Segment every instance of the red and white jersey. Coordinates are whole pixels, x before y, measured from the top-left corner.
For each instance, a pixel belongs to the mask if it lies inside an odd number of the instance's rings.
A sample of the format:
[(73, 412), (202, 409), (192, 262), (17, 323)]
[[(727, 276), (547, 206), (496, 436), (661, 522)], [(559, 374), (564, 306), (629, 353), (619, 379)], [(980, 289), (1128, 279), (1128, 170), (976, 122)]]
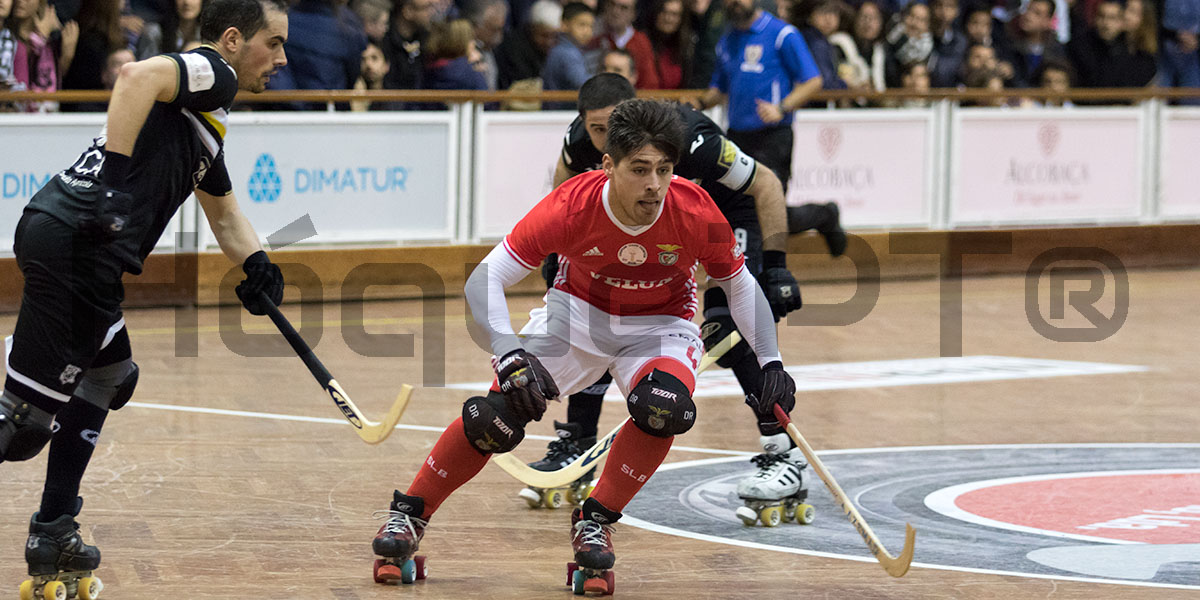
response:
[(560, 268), (553, 286), (613, 315), (673, 315), (690, 321), (698, 310), (697, 288), (694, 276), (697, 264), (702, 264), (709, 275), (718, 280), (730, 279), (744, 268), (744, 258), (729, 225), (707, 192), (689, 181), (673, 176), (656, 220), (650, 225), (634, 229), (617, 221), (608, 202), (609, 181), (603, 171), (597, 170), (573, 177), (541, 201), (515, 227), (503, 242), (508, 253), (525, 267), (533, 270), (552, 252), (558, 253)]

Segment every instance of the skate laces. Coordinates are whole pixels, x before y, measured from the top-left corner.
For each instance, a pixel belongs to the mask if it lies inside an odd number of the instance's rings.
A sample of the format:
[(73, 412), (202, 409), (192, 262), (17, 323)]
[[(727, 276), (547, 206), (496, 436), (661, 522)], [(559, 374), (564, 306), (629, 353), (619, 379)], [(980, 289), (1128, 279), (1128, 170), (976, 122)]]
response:
[(428, 521), (411, 516), (405, 513), (389, 509), (385, 510), (374, 511), (373, 518), (378, 519), (388, 519), (384, 526), (383, 532), (394, 534), (398, 534), (409, 533), (412, 537), (417, 538), (421, 535), (417, 530), (417, 526), (423, 530), (428, 525)]
[(583, 544), (594, 545), (607, 546), (610, 542), (613, 533), (613, 529), (611, 525), (606, 525), (590, 520), (585, 519), (579, 521), (574, 525), (575, 529), (575, 541)]
[(785, 453), (761, 453), (751, 458), (751, 462), (760, 469), (765, 469), (782, 462), (786, 462), (787, 458)]
[(546, 458), (553, 459), (558, 459), (564, 456), (570, 456), (577, 457), (580, 452), (577, 444), (570, 440), (561, 438), (553, 440), (549, 443)]

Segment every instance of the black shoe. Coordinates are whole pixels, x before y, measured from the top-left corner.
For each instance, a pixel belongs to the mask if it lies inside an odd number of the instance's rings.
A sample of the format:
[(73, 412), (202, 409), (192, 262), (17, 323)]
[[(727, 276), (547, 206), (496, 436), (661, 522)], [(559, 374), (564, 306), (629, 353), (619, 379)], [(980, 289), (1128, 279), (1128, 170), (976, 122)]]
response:
[(817, 231), (822, 235), (832, 257), (838, 257), (845, 253), (847, 245), (847, 236), (840, 223), (840, 210), (837, 204), (832, 201), (824, 205), (826, 216), (821, 225), (817, 227)]

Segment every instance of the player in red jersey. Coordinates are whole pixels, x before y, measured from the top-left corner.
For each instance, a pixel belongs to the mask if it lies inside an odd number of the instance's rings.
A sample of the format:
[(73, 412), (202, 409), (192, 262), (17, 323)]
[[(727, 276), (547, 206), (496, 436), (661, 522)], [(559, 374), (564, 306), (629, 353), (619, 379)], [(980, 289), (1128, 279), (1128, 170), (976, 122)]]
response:
[[(672, 105), (651, 100), (628, 100), (618, 105), (611, 114), (603, 168), (570, 179), (534, 207), (471, 274), (465, 292), (475, 320), (490, 342), (497, 379), (487, 396), (467, 399), (461, 417), (445, 430), (405, 494), (396, 490), (387, 518), (372, 545), (386, 567), (376, 566), (376, 576), (409, 563), (430, 518), (443, 501), (482, 469), (493, 452), (509, 452), (522, 440), (527, 422), (541, 419), (548, 401), (579, 391), (608, 370), (626, 399), (633, 425), (620, 429), (593, 494), (572, 514), (572, 538), (576, 561), (587, 577), (601, 577), (614, 563), (610, 529), (628, 503), (660, 465), (676, 436), (691, 429), (697, 414), (692, 398), (696, 369), (704, 349), (698, 328), (691, 320), (698, 307), (694, 273), (698, 263), (727, 292), (733, 318), (760, 360), (765, 388), (754, 409), (765, 416), (777, 403), (789, 412), (794, 406), (795, 384), (782, 367), (771, 308), (746, 264), (730, 226), (705, 190), (672, 174), (684, 143), (683, 122)], [(560, 254), (560, 270), (542, 308), (535, 309), (519, 335), (513, 331), (503, 290), (533, 272), (551, 251)]]

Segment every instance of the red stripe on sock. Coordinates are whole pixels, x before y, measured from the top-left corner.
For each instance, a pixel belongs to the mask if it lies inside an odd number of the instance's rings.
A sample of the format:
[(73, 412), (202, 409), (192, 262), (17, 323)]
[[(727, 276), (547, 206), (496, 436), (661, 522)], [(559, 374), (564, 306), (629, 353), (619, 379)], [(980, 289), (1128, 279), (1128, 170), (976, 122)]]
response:
[(601, 476), (591, 496), (601, 503), (604, 507), (614, 511), (621, 512), (657, 469), (667, 455), (674, 438), (663, 438), (649, 435), (632, 423), (626, 423), (618, 433), (611, 448)]
[(461, 417), (450, 424), (440, 437), (405, 494), (421, 497), (424, 501), (425, 509), (422, 518), (427, 519), (435, 512), (442, 502), (458, 488), (474, 477), (486, 464), (491, 454), (482, 454), (472, 446), (465, 436)]

